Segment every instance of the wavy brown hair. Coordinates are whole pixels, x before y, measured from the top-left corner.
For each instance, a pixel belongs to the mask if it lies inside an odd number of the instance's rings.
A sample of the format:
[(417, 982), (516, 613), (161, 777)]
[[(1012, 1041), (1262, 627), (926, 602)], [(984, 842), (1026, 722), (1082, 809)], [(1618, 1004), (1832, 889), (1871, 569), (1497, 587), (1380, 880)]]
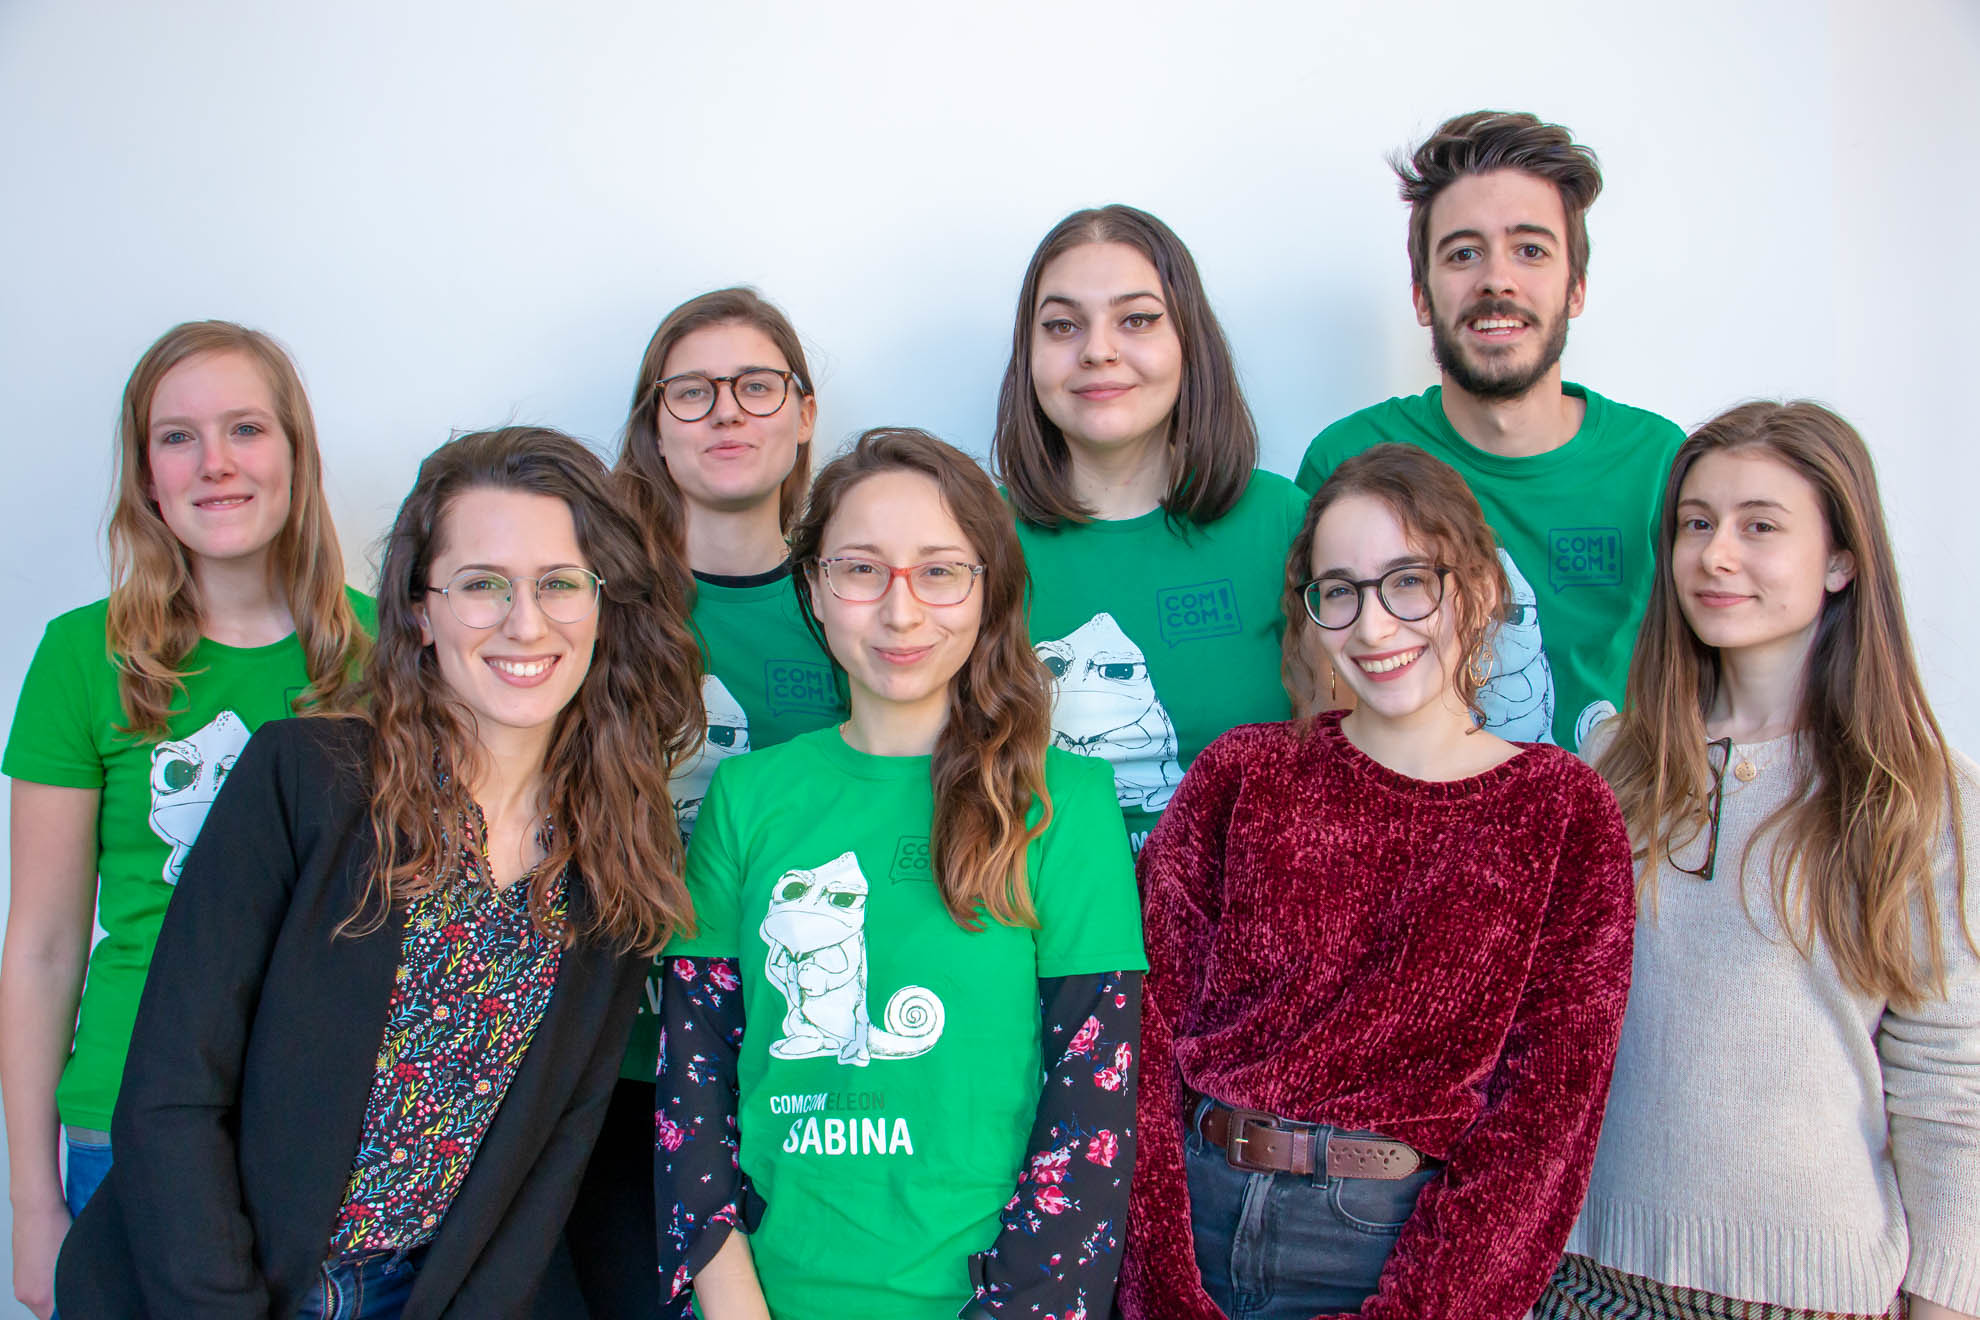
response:
[(1244, 397), (1230, 347), (1206, 295), (1193, 257), (1177, 235), (1160, 219), (1135, 207), (1115, 204), (1068, 214), (1044, 237), (1027, 266), (1020, 288), (1010, 357), (1000, 390), (991, 468), (1005, 484), (1018, 514), (1028, 523), (1048, 527), (1092, 521), (1093, 513), (1072, 491), (1069, 443), (1039, 404), (1031, 364), (1043, 270), (1067, 250), (1093, 243), (1122, 243), (1137, 250), (1154, 266), (1181, 344), (1183, 362), (1180, 389), (1169, 432), (1169, 486), (1161, 504), (1169, 516), (1202, 525), (1227, 515), (1244, 493), (1259, 457), (1256, 425)]
[[(750, 287), (733, 287), (701, 294), (670, 311), (652, 335), (640, 365), (614, 471), (615, 485), (662, 561), (681, 559), (686, 513), (683, 497), (660, 452), (658, 415), (662, 405), (657, 387), (672, 349), (689, 334), (713, 326), (739, 324), (754, 327), (771, 340), (793, 373), (800, 400), (786, 400), (787, 408), (815, 395), (813, 380), (798, 334), (783, 312)], [(801, 511), (810, 479), (810, 441), (797, 447), (796, 461), (779, 490), (779, 524), (787, 536)]]
[(1347, 496), (1364, 495), (1379, 500), (1392, 511), (1410, 540), (1419, 545), (1428, 561), (1451, 569), (1456, 593), (1447, 590), (1443, 602), (1455, 606), (1453, 688), (1480, 726), (1485, 718), (1477, 698), (1481, 685), (1474, 662), (1488, 656), (1489, 636), (1511, 594), (1493, 534), (1473, 493), (1456, 470), (1423, 449), (1402, 443), (1382, 443), (1342, 461), (1313, 495), (1286, 561), (1281, 606), (1285, 622), (1282, 647), (1282, 679), (1297, 717), (1304, 723), (1322, 708), (1318, 682), (1325, 671), (1312, 653), (1318, 626), (1305, 614), (1303, 591), (1312, 578), (1312, 547), (1318, 523), (1329, 508)]
[[(827, 527), (847, 492), (869, 476), (894, 471), (918, 472), (936, 483), (943, 505), (983, 562), (981, 623), (973, 649), (950, 683), (948, 717), (933, 752), (934, 866), (947, 911), (963, 929), (980, 930), (979, 908), (1003, 925), (1038, 926), (1027, 874), (1027, 846), (1047, 828), (1053, 814), (1043, 772), (1051, 717), (1050, 677), (1031, 648), (1028, 631), (1029, 577), (1009, 512), (986, 473), (968, 456), (922, 430), (882, 427), (863, 433), (850, 451), (827, 464), (817, 476), (808, 507), (792, 534), (793, 572), (804, 616), (820, 634), (811, 597), (826, 588), (816, 572)], [(1025, 825), (1034, 803), (1040, 808), (1036, 825)]]
[(181, 667), (201, 639), (202, 603), (188, 552), (166, 524), (151, 493), (149, 428), (155, 391), (168, 373), (197, 356), (239, 353), (259, 368), (293, 458), (289, 515), (270, 548), (269, 573), (290, 607), (309, 682), (296, 702), (296, 709), (347, 709), (355, 674), (370, 645), (345, 593), (343, 557), (322, 486), (322, 466), (312, 411), (298, 372), (288, 354), (268, 335), (230, 322), (211, 320), (175, 325), (149, 347), (133, 369), (124, 390), (117, 436), (118, 475), (108, 520), (111, 574), (106, 635), (117, 673), (125, 732), (141, 739), (162, 739), (190, 672)]
[(472, 490), (518, 491), (559, 499), (570, 509), (585, 565), (602, 579), (596, 640), (588, 670), (575, 696), (557, 717), (543, 769), (546, 814), (556, 827), (527, 899), (538, 929), (570, 939), (549, 917), (550, 894), (567, 864), (583, 879), (589, 918), (580, 933), (621, 948), (657, 950), (674, 930), (693, 928), (681, 871), (682, 849), (667, 781), (703, 735), (700, 654), (686, 627), (687, 603), (680, 583), (651, 564), (640, 529), (611, 495), (609, 474), (599, 457), (570, 437), (545, 428), (517, 426), (459, 436), (428, 456), (386, 539), (378, 593), (379, 636), (362, 688), (364, 717), (373, 725), (371, 822), (379, 862), (345, 930), (359, 934), (376, 928), (388, 908), (443, 884), (460, 864), (444, 833), (469, 812), (481, 753), (471, 712), (451, 693), (420, 630), (432, 563), (443, 547), (447, 514), (458, 496)]
[(1438, 194), (1461, 178), (1506, 169), (1519, 170), (1552, 183), (1561, 197), (1569, 232), (1564, 237), (1573, 285), (1585, 281), (1589, 252), (1586, 213), (1601, 191), (1603, 180), (1594, 151), (1574, 141), (1568, 128), (1544, 122), (1530, 113), (1480, 110), (1449, 118), (1409, 155), (1391, 158), (1403, 200), (1411, 205), (1408, 240), (1412, 284), (1421, 288), (1427, 279), (1430, 247), (1430, 210)]
[[(1789, 800), (1754, 832), (1777, 830), (1769, 857), (1774, 907), (1788, 936), (1806, 957), (1819, 937), (1848, 986), (1906, 1009), (1945, 991), (1945, 968), (1932, 875), (1934, 852), (1950, 831), (1965, 934), (1963, 836), (1950, 751), (1925, 695), (1908, 631), (1873, 465), (1861, 437), (1845, 420), (1816, 403), (1747, 402), (1705, 423), (1680, 447), (1667, 482), (1659, 526), (1655, 579), (1627, 681), (1626, 705), (1597, 767), (1616, 792), (1640, 862), (1639, 898), (1654, 908), (1659, 864), (1708, 826), (1712, 783), (1705, 722), (1722, 682), (1717, 650), (1701, 642), (1683, 617), (1672, 572), (1680, 493), (1693, 464), (1706, 453), (1763, 453), (1806, 479), (1818, 494), (1831, 548), (1854, 556), (1852, 581), (1825, 597), (1809, 651), (1797, 718), (1799, 778)], [(1923, 916), (1929, 958), (1921, 971), (1914, 955), (1914, 909)]]

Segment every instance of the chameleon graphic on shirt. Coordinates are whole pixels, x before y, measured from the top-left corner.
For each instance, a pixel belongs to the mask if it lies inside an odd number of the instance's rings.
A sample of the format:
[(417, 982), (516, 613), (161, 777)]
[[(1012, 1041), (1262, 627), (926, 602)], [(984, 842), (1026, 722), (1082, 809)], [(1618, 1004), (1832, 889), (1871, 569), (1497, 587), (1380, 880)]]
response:
[(747, 715), (720, 678), (711, 673), (703, 675), (702, 690), (706, 719), (704, 740), (693, 755), (677, 770), (670, 783), (679, 825), (684, 835), (692, 829), (716, 767), (724, 760), (750, 751), (750, 731)]
[(1038, 642), (1033, 648), (1053, 676), (1053, 744), (1079, 754), (1102, 757), (1113, 765), (1119, 804), (1123, 807), (1158, 813), (1166, 807), (1182, 777), (1177, 730), (1152, 685), (1145, 653), (1120, 627), (1111, 614), (1101, 611), (1065, 637)]
[(913, 1058), (931, 1050), (942, 1034), (946, 1011), (938, 995), (920, 986), (901, 987), (888, 999), (879, 1028), (871, 1024), (866, 1002), (868, 966), (864, 924), (869, 885), (850, 850), (814, 869), (789, 869), (774, 884), (760, 933), (767, 945), (766, 976), (788, 1002), (780, 1037), (767, 1047), (772, 1058), (796, 1059), (835, 1055), (841, 1064), (864, 1067), (873, 1059)]
[(1479, 693), (1479, 704), (1484, 714), (1483, 728), (1507, 740), (1552, 743), (1556, 698), (1552, 667), (1545, 652), (1537, 594), (1505, 548), (1497, 551), (1511, 590), (1501, 621), (1490, 635), (1491, 676)]
[(162, 870), (162, 880), (175, 886), (181, 878), (183, 865), (214, 801), (251, 734), (246, 725), (232, 710), (222, 710), (210, 722), (184, 739), (163, 741), (152, 750), (150, 786), (151, 794), (150, 824), (153, 832), (172, 847)]

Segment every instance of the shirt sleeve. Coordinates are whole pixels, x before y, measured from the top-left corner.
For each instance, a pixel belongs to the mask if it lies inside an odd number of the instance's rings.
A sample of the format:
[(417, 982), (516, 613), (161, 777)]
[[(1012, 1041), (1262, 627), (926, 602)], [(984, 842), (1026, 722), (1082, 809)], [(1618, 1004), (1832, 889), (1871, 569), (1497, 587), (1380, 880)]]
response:
[(1030, 862), (1034, 904), (1040, 923), (1036, 938), (1037, 976), (1046, 979), (1115, 970), (1143, 971), (1146, 965), (1133, 867), (1109, 764), (1101, 759), (1053, 752), (1047, 759), (1048, 788), (1053, 804), (1052, 822), (1031, 851)]
[(746, 1184), (739, 1165), (737, 1064), (746, 1020), (736, 962), (728, 958), (674, 956), (663, 959), (654, 1167), (662, 1296), (675, 1306), (685, 1305), (694, 1276), (714, 1257), (731, 1230), (741, 1228)]
[(1143, 1066), (1137, 1105), (1138, 1156), (1132, 1191), (1129, 1244), (1121, 1278), (1121, 1307), (1128, 1317), (1220, 1320), (1221, 1313), (1202, 1288), (1194, 1251), (1184, 1155), (1183, 1109), (1185, 1086), (1175, 1058), (1175, 1041), (1199, 995), (1203, 971), (1221, 909), (1225, 836), (1240, 782), (1230, 734), (1214, 742), (1197, 758), (1144, 846), (1137, 863), (1149, 960), (1142, 1020)]
[(971, 1259), (974, 1299), (962, 1314), (967, 1317), (1104, 1316), (1111, 1310), (1128, 1207), (1130, 1174), (1134, 1166), (1135, 1080), (1142, 976), (1132, 971), (1045, 979), (1039, 985), (1046, 1069), (1025, 1163), (1013, 1195), (1001, 1214), (1002, 1228), (991, 1249)]
[(94, 685), (113, 676), (100, 629), (86, 639), (77, 625), (93, 617), (80, 611), (50, 622), (25, 675), (4, 756), (4, 773), (11, 778), (62, 787), (93, 789), (104, 787), (103, 760), (92, 729), (91, 695)]
[(1625, 829), (1614, 799), (1583, 766), (1576, 768), (1585, 785), (1562, 831), (1563, 846), (1520, 999), (1497, 1062), (1485, 1080), (1484, 1110), (1454, 1142), (1443, 1173), (1426, 1185), (1372, 1296), (1358, 1313), (1365, 1320), (1519, 1320), (1536, 1300), (1557, 1265), (1587, 1189), (1630, 981), (1634, 922), (1633, 868)]
[(1946, 968), (1946, 994), (1907, 1010), (1888, 1009), (1877, 1031), (1891, 1144), (1911, 1247), (1902, 1289), (1963, 1314), (1980, 1314), (1980, 963), (1968, 941), (1968, 931), (1980, 936), (1980, 794), (1970, 764), (1959, 757), (1956, 777), (1964, 839), (1965, 923), (1960, 922), (1961, 896), (1950, 838), (1942, 851), (1935, 876), (1939, 944)]
[(725, 772), (738, 762), (726, 761), (717, 766), (688, 844), (683, 878), (694, 913), (694, 934), (676, 933), (664, 949), (668, 955), (736, 958), (741, 952), (741, 901), (742, 869), (736, 857), (738, 797), (735, 778)]

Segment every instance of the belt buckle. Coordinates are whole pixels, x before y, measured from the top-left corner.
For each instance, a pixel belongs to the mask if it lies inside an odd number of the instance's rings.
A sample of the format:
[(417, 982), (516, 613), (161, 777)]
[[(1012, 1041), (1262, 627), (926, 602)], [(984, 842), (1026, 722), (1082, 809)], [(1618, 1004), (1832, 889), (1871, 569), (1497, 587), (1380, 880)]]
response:
[(1257, 1125), (1277, 1130), (1275, 1116), (1259, 1110), (1230, 1108), (1225, 1151), (1227, 1164), (1234, 1169), (1250, 1173), (1268, 1173), (1278, 1171), (1271, 1164), (1252, 1163), (1241, 1151), (1250, 1139), (1245, 1132), (1247, 1125)]

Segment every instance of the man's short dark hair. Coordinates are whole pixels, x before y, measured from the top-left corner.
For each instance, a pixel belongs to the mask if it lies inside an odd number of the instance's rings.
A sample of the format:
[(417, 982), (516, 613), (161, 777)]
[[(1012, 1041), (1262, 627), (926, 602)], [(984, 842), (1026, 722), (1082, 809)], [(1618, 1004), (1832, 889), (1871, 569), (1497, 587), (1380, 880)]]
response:
[(1567, 128), (1543, 122), (1532, 114), (1484, 110), (1450, 118), (1408, 156), (1390, 159), (1399, 179), (1401, 198), (1411, 205), (1408, 245), (1413, 285), (1424, 286), (1429, 262), (1429, 216), (1433, 201), (1443, 190), (1462, 177), (1506, 169), (1521, 170), (1553, 183), (1559, 192), (1567, 218), (1566, 244), (1571, 278), (1577, 284), (1585, 279), (1589, 247), (1585, 215), (1603, 187), (1599, 163), (1592, 150), (1575, 142)]

